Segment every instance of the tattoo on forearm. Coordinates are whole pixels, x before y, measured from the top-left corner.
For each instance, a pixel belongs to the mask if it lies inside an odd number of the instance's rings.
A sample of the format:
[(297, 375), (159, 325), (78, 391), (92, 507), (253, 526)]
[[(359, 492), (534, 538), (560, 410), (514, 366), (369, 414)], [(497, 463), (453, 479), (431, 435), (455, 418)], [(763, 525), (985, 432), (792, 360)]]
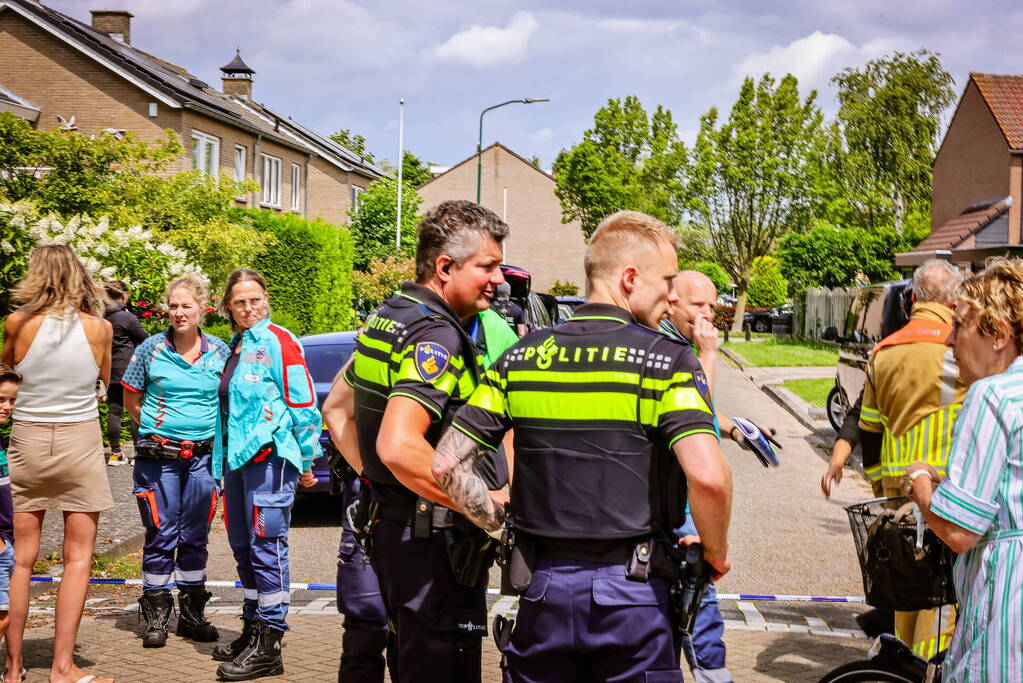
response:
[(485, 449), (458, 429), (449, 429), (438, 444), (432, 466), (434, 476), (440, 486), (468, 519), (481, 528), (488, 530), (496, 530), (504, 524), (505, 508), (494, 504), (486, 483), (474, 470), (474, 464), (485, 454)]

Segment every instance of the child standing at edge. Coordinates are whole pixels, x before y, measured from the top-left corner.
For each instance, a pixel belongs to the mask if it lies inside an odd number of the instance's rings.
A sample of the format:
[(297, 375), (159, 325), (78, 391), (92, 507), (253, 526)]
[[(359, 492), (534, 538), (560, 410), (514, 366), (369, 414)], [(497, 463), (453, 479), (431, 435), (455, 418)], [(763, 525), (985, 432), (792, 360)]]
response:
[[(2, 549), (0, 553), (0, 640), (5, 636), (9, 622), (9, 586), (15, 560), (13, 544), (13, 507), (7, 459), (7, 444), (5, 439), (0, 435), (0, 545)], [(7, 422), (12, 416), (21, 378), (20, 374), (7, 365), (0, 364), (0, 424)]]

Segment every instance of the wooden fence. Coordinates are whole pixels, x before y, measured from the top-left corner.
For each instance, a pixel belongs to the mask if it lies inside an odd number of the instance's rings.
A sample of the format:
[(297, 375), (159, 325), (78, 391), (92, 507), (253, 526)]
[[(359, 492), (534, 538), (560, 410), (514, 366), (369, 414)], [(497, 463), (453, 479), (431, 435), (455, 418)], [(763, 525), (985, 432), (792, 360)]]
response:
[(859, 290), (854, 288), (849, 289), (809, 288), (806, 293), (802, 308), (802, 318), (797, 327), (803, 338), (810, 340), (819, 340), (824, 330), (830, 327), (836, 327), (840, 336), (842, 334), (849, 306)]

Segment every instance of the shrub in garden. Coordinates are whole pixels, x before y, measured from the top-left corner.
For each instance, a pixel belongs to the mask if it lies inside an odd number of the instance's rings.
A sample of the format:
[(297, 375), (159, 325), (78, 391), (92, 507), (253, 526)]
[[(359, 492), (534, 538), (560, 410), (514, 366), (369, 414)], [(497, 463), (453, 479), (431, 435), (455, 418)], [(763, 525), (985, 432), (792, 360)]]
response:
[[(0, 204), (0, 235), (14, 239), (20, 248), (7, 241), (0, 242), (0, 250), (11, 251), (13, 265), (9, 274), (5, 273), (4, 292), (23, 275), (31, 245), (65, 244), (71, 247), (96, 280), (123, 280), (131, 290), (133, 301), (143, 301), (148, 305), (162, 300), (166, 281), (188, 272), (195, 273), (205, 279), (205, 275), (200, 268), (190, 263), (185, 253), (168, 243), (160, 241), (153, 233), (138, 226), (127, 228), (111, 228), (106, 217), (96, 220), (87, 216), (79, 216), (63, 221), (53, 216), (38, 216), (32, 204), (21, 202), (14, 204)], [(162, 326), (158, 316), (149, 315), (141, 319), (150, 331)]]
[(573, 283), (569, 282), (563, 282), (557, 278), (548, 291), (549, 294), (556, 296), (574, 296), (578, 295), (579, 287)]
[(749, 306), (768, 308), (782, 304), (786, 301), (788, 292), (788, 282), (782, 274), (780, 265), (777, 259), (769, 256), (755, 258), (752, 270), (752, 278), (749, 285), (747, 302)]
[(353, 281), (354, 299), (357, 310), (363, 314), (373, 310), (398, 290), (402, 282), (408, 280), (415, 280), (415, 258), (401, 258), (393, 256), (385, 259), (376, 259), (371, 262), (368, 271), (353, 271)]
[(353, 325), (352, 296), (352, 271), (353, 249), (352, 239), (347, 230), (320, 220), (307, 220), (292, 214), (274, 214), (266, 211), (238, 209), (231, 212), (232, 217), (248, 221), (256, 230), (273, 236), (273, 241), (266, 244), (252, 266), (266, 277), (273, 311), (291, 316), (294, 323), (288, 328), (298, 335), (351, 329)]
[(707, 261), (695, 263), (692, 269), (705, 275), (713, 282), (718, 293), (719, 294), (731, 292), (731, 279), (722, 267), (718, 263)]

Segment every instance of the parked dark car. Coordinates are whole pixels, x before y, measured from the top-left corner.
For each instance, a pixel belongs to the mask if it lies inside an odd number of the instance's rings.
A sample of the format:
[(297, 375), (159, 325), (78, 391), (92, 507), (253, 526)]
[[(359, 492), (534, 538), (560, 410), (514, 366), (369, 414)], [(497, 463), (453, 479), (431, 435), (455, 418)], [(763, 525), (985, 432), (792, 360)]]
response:
[[(346, 331), (303, 336), (301, 340), (305, 353), (307, 365), (313, 380), (319, 406), (322, 410), (323, 402), (329, 392), (334, 379), (354, 351), (356, 331)], [(310, 488), (298, 487), (297, 491), (301, 493), (329, 493), (330, 471), (328, 451), (333, 448), (325, 424), (319, 436), (323, 454), (313, 462), (312, 472), (319, 482)]]
[(576, 307), (585, 303), (586, 301), (585, 297), (579, 296), (558, 296), (557, 298), (559, 313), (559, 322), (566, 320), (571, 317)]
[(829, 420), (837, 432), (849, 409), (859, 396), (866, 380), (866, 367), (870, 352), (876, 343), (904, 326), (908, 321), (911, 307), (912, 280), (901, 280), (870, 285), (861, 289), (851, 303), (841, 335), (835, 326), (825, 329), (822, 335), (822, 341), (836, 345), (839, 352), (835, 385), (829, 394), (826, 405)]
[(551, 294), (531, 292), (531, 276), (527, 270), (502, 263), (501, 268), (503, 274), (511, 289), (510, 298), (524, 310), (527, 331), (538, 329), (551, 326), (559, 321), (558, 302)]
[(744, 324), (749, 326), (752, 331), (763, 333), (772, 332), (791, 332), (793, 321), (793, 303), (786, 303), (764, 311), (744, 313)]

